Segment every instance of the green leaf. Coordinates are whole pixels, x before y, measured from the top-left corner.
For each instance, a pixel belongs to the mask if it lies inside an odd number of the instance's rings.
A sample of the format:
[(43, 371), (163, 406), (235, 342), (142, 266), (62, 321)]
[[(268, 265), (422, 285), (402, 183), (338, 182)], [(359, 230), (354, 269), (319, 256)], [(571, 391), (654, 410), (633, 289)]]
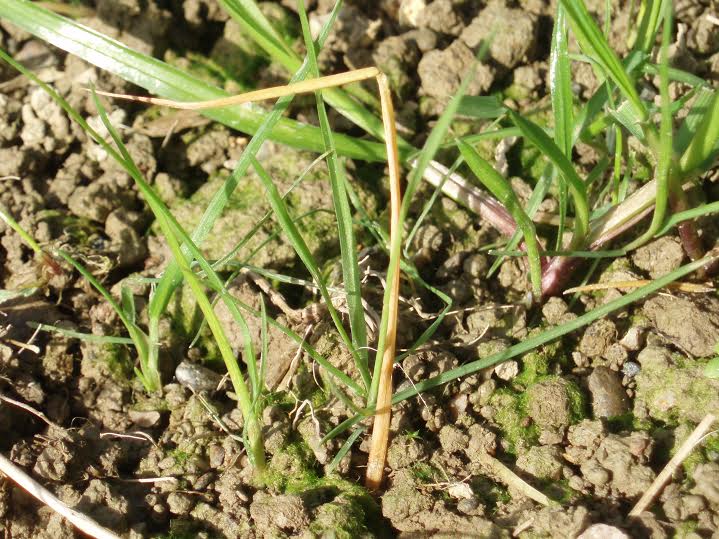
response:
[[(227, 96), (227, 93), (161, 61), (132, 50), (119, 42), (72, 20), (62, 17), (26, 0), (0, 0), (0, 17), (58, 47), (147, 90), (151, 93), (170, 99), (181, 101), (193, 101), (214, 99)], [(318, 128), (283, 118), (271, 130), (271, 138), (276, 141), (307, 150), (322, 152), (323, 145), (321, 133)], [(205, 116), (245, 133), (255, 134), (268, 114), (259, 107), (252, 105), (202, 111)], [(384, 145), (339, 134), (335, 138), (338, 152), (343, 155), (371, 161), (385, 161)]]
[[(371, 385), (369, 370), (368, 347), (364, 307), (362, 302), (360, 269), (357, 253), (357, 243), (354, 232), (352, 216), (346, 186), (348, 182), (342, 163), (338, 160), (333, 136), (324, 102), (323, 91), (317, 91), (316, 97), (319, 122), (327, 155), (327, 164), (332, 192), (333, 206), (335, 211), (340, 249), (344, 289), (349, 315), (353, 354), (357, 362), (357, 367), (367, 388)], [(320, 77), (316, 55), (316, 46), (311, 37), (308, 20), (303, 1), (299, 0), (300, 18), (311, 72), (314, 77)]]
[(512, 120), (526, 138), (546, 157), (557, 167), (561, 176), (567, 184), (574, 203), (576, 214), (574, 233), (570, 249), (578, 247), (582, 242), (587, 234), (589, 223), (589, 209), (585, 184), (578, 175), (570, 161), (549, 136), (539, 126), (510, 110), (509, 114)]
[(496, 95), (490, 96), (463, 96), (460, 101), (456, 115), (467, 116), (478, 119), (495, 119), (504, 115), (506, 108)]
[(583, 0), (559, 0), (565, 9), (570, 24), (583, 52), (599, 65), (618, 87), (634, 108), (637, 115), (645, 121), (648, 115), (634, 84), (618, 57), (611, 48), (602, 32), (588, 11)]
[(636, 290), (598, 307), (570, 321), (543, 332), (502, 351), (480, 360), (476, 360), (423, 381), (417, 383), (413, 386), (395, 394), (393, 398), (394, 405), (431, 389), (475, 373), (531, 351), (540, 346), (572, 332), (616, 311), (644, 298), (671, 283), (697, 270), (712, 261), (717, 257), (707, 257), (688, 264)]
[(653, 48), (659, 31), (662, 18), (664, 0), (643, 0), (641, 4), (640, 13), (640, 21), (636, 39), (633, 49), (642, 51), (649, 54)]
[(76, 338), (83, 341), (92, 342), (96, 342), (106, 344), (113, 344), (134, 345), (134, 341), (132, 339), (125, 337), (98, 335), (80, 332), (52, 325), (32, 322), (27, 322), (28, 326), (36, 330), (55, 333), (72, 338)]
[(673, 127), (671, 111), (671, 99), (669, 95), (669, 76), (668, 72), (669, 58), (669, 50), (672, 26), (671, 5), (667, 3), (665, 8), (661, 54), (660, 75), (661, 117), (659, 133), (659, 146), (655, 149), (657, 162), (655, 174), (657, 186), (653, 216), (649, 228), (638, 238), (630, 243), (626, 248), (628, 250), (635, 249), (654, 237), (664, 221), (668, 206), (670, 193), (677, 189), (681, 189), (680, 185), (673, 185), (676, 179), (673, 175), (672, 167), (673, 159)]
[(681, 157), (679, 165), (682, 173), (687, 174), (700, 170), (709, 165), (716, 156), (719, 151), (719, 92), (715, 90), (712, 98), (698, 125), (691, 141)]
[(537, 300), (541, 297), (541, 265), (538, 244), (534, 224), (524, 211), (519, 200), (509, 184), (488, 162), (484, 160), (474, 148), (459, 139), (457, 144), (465, 161), (475, 175), (505, 207), (515, 220), (518, 226), (522, 231), (527, 250), (533, 292)]
[(568, 33), (564, 9), (558, 3), (552, 38), (552, 47), (550, 53), (549, 80), (554, 120), (554, 139), (557, 145), (566, 156), (570, 157), (573, 145), (573, 106), (570, 64), (568, 56)]
[[(568, 34), (564, 10), (558, 3), (553, 31), (549, 70), (550, 91), (554, 121), (554, 139), (556, 144), (566, 157), (571, 158), (573, 143), (573, 107), (570, 65), (567, 42)], [(559, 209), (560, 220), (557, 232), (556, 245), (559, 250), (562, 246), (567, 208), (567, 181), (560, 183), (558, 191)]]

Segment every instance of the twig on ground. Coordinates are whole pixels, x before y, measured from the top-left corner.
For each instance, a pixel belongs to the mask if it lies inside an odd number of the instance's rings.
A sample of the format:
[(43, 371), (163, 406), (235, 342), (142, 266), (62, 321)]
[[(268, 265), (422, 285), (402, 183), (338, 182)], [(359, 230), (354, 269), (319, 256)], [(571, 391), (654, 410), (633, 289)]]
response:
[(119, 539), (118, 535), (103, 527), (87, 516), (67, 506), (58, 498), (5, 456), (0, 453), (0, 471), (11, 479), (20, 487), (65, 518), (85, 534), (98, 539)]
[(494, 475), (499, 480), (523, 495), (543, 505), (548, 506), (557, 504), (544, 494), (527, 483), (501, 462), (487, 453), (481, 453), (479, 457), (480, 463)]
[(45, 414), (37, 410), (29, 405), (16, 400), (6, 396), (0, 392), (0, 401), (2, 401), (22, 409), (34, 415), (50, 426), (61, 428), (56, 424), (49, 419)]
[(648, 508), (655, 498), (660, 492), (676, 470), (702, 440), (704, 436), (709, 430), (717, 417), (711, 413), (706, 415), (696, 428), (684, 442), (674, 456), (656, 478), (648, 490), (641, 497), (629, 514), (630, 517), (637, 517)]

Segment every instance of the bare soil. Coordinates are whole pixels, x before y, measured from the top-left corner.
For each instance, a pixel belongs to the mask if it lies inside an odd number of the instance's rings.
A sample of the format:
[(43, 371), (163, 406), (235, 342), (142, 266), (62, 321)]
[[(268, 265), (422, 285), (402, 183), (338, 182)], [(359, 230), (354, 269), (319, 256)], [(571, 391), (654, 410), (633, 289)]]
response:
[[(376, 496), (361, 487), (369, 440), (362, 436), (332, 474), (327, 468), (344, 439), (321, 445), (320, 438), (353, 413), (324, 387), (321, 369), (278, 329), (269, 332), (268, 385), (277, 392), (262, 414), (270, 466), (265, 486), (256, 483), (239, 440), (243, 421), (226, 383), (217, 389), (223, 363), (206, 330), (190, 347), (201, 319), (188, 291), (180, 291), (163, 323), (163, 394), (148, 395), (131, 373), (135, 359), (129, 349), (34, 331), (27, 322), (46, 323), (97, 335), (122, 335), (118, 317), (83, 278), (70, 270), (54, 275), (5, 224), (0, 223), (0, 279), (5, 290), (36, 286), (36, 293), (2, 304), (4, 334), (0, 340), (0, 393), (45, 413), (51, 425), (6, 402), (0, 403), (0, 449), (68, 504), (125, 537), (716, 537), (719, 532), (719, 436), (709, 436), (684, 464), (647, 513), (634, 520), (626, 515), (704, 414), (719, 411), (719, 381), (704, 377), (703, 366), (719, 339), (719, 300), (714, 296), (664, 292), (524, 356), (395, 406), (386, 487)], [(38, 88), (0, 64), (0, 203), (43, 245), (66, 248), (118, 297), (122, 286), (130, 287), (141, 314), (151, 287), (146, 278), (158, 277), (170, 255), (131, 179)], [(519, 110), (548, 103), (547, 66), (553, 7), (546, 1), (381, 0), (347, 3), (320, 59), (325, 74), (375, 64), (388, 74), (394, 89), (403, 136), (420, 145), (474, 58), (481, 41), (496, 31), (488, 57), (469, 89), (470, 96), (495, 91)], [(501, 239), (491, 227), (450, 200), (439, 198), (414, 240), (414, 261), (424, 279), (453, 298), (455, 309), (426, 346), (405, 358), (395, 378), (398, 389), (497, 351), (619, 296), (619, 290), (580, 295), (576, 302), (554, 297), (538, 308), (526, 305), (527, 282), (523, 266), (510, 258), (493, 279), (485, 278), (492, 259), (481, 249)], [(95, 0), (83, 22), (143, 52), (157, 55), (235, 92), (285, 80), (214, 1)], [(107, 103), (135, 161), (182, 224), (191, 229), (245, 146), (247, 137), (196, 117), (116, 103)], [(97, 126), (97, 112), (85, 88), (91, 83), (107, 91), (136, 92), (131, 86), (0, 21), (0, 45), (47, 81)], [(310, 289), (279, 284), (266, 299), (272, 316), (302, 335), (335, 365), (358, 377)], [(326, 169), (318, 165), (287, 199), (295, 216), (314, 210), (299, 226), (330, 275), (340, 276)], [(718, 13), (707, 1), (676, 2), (684, 39), (675, 44), (673, 62), (710, 80), (719, 81), (719, 31), (705, 16)], [(0, 482), (0, 526), (6, 537), (76, 537), (73, 527), (6, 479)], [(241, 184), (204, 247), (209, 258), (220, 258), (270, 209), (251, 173)], [(687, 261), (678, 240), (669, 234), (624, 257), (599, 265), (599, 282), (660, 277)], [(300, 278), (308, 276), (271, 219), (237, 255), (254, 265)], [(349, 163), (349, 176), (369, 214), (382, 221), (387, 203), (383, 166)], [(409, 346), (429, 324), (439, 305), (431, 295), (407, 285), (401, 293), (414, 302), (403, 306), (399, 346)], [(316, 156), (268, 143), (259, 156), (283, 192)], [(507, 152), (509, 174), (519, 194), (531, 188), (537, 156), (519, 143)], [(271, 284), (256, 276), (241, 275), (229, 287), (232, 294), (256, 308)], [(497, 473), (496, 460), (558, 503), (544, 508)], [(299, 33), (292, 2), (260, 4), (267, 15), (291, 36)], [(381, 277), (387, 262), (367, 232), (359, 229), (365, 271)], [(610, 38), (617, 50), (626, 50), (629, 2), (615, 2)], [(598, 84), (591, 71), (576, 63), (575, 92), (586, 98)], [(383, 283), (373, 276), (364, 285), (369, 304), (379, 309)], [(332, 5), (322, 0), (309, 2), (312, 24), (321, 23)], [(300, 99), (292, 115), (313, 122), (312, 102)], [(240, 354), (243, 345), (228, 313), (219, 312)], [(579, 146), (577, 157), (588, 170), (597, 158), (591, 148)], [(717, 222), (707, 218), (698, 223), (706, 239), (716, 238)], [(457, 132), (478, 128), (476, 121), (457, 119)], [(716, 185), (706, 181), (705, 197), (717, 198)], [(261, 323), (253, 319), (250, 330), (259, 344)], [(422, 186), (416, 212), (433, 191)], [(587, 2), (601, 19), (605, 2)], [(338, 131), (349, 128), (343, 119), (333, 118)]]

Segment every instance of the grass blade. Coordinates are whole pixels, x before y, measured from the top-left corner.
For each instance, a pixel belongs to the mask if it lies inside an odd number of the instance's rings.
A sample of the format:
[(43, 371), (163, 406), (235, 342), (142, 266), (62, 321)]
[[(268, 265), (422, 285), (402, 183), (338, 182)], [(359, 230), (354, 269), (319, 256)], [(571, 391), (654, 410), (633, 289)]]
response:
[[(367, 332), (361, 293), (360, 270), (357, 255), (357, 243), (354, 232), (352, 216), (346, 187), (347, 181), (344, 168), (338, 159), (333, 136), (324, 102), (323, 91), (315, 92), (319, 122), (325, 146), (325, 151), (329, 153), (326, 158), (332, 192), (333, 204), (336, 216), (344, 286), (349, 316), (352, 343), (358, 360), (357, 367), (368, 390), (371, 384), (369, 368)], [(298, 4), (300, 17), (311, 73), (316, 78), (320, 77), (316, 55), (316, 48), (311, 36), (304, 2), (300, 0)]]
[(717, 259), (717, 257), (707, 257), (688, 264), (638, 289), (601, 306), (569, 322), (555, 327), (525, 341), (519, 343), (503, 351), (480, 360), (474, 361), (418, 383), (414, 386), (394, 395), (393, 405), (415, 396), (420, 393), (458, 379), (475, 373), (528, 352), (540, 346), (587, 325), (594, 321), (644, 298), (671, 283), (699, 269), (705, 265)]
[(682, 174), (690, 174), (710, 163), (716, 156), (719, 151), (719, 91), (715, 90), (713, 97), (697, 128), (693, 137), (680, 159), (679, 166)]
[[(383, 136), (383, 130), (381, 122), (376, 115), (369, 111), (359, 102), (351, 97), (346, 90), (335, 88), (324, 92), (326, 99), (338, 112), (375, 137), (381, 140)], [(254, 38), (258, 35), (258, 27), (271, 26), (262, 13), (257, 9), (254, 0), (221, 0), (222, 4), (235, 21)], [(256, 42), (274, 60), (291, 72), (297, 71), (301, 61), (298, 55), (291, 51), (287, 53), (280, 51), (278, 47), (268, 43), (266, 39), (260, 39)], [(398, 141), (402, 153), (412, 150), (411, 146), (401, 139)], [(359, 88), (354, 93), (369, 101), (374, 100)], [(338, 10), (342, 5), (339, 1), (334, 8)], [(255, 5), (255, 9), (247, 9), (251, 5)]]
[(533, 293), (536, 299), (541, 298), (541, 275), (542, 271), (538, 244), (534, 224), (524, 211), (519, 200), (509, 184), (488, 162), (483, 159), (473, 147), (458, 139), (457, 144), (466, 163), (477, 177), (504, 206), (512, 216), (523, 233), (524, 239), (526, 245)]
[[(106, 36), (74, 21), (53, 13), (31, 2), (24, 0), (0, 0), (0, 17), (58, 47), (153, 93), (177, 101), (203, 101), (227, 96), (226, 92), (205, 83), (161, 61), (137, 52)], [(271, 130), (271, 139), (296, 147), (321, 152), (323, 145), (321, 133), (318, 128), (283, 118)], [(268, 113), (255, 106), (243, 106), (202, 112), (207, 117), (245, 133), (256, 133)], [(384, 147), (377, 143), (337, 134), (335, 140), (339, 154), (372, 161), (381, 161), (385, 159)]]
[(635, 43), (633, 49), (641, 51), (645, 53), (650, 53), (653, 47), (660, 28), (661, 19), (663, 12), (663, 5), (667, 0), (645, 0), (641, 3), (640, 12), (640, 23)]
[[(561, 4), (558, 4), (556, 13), (551, 45), (549, 72), (550, 90), (554, 123), (554, 139), (557, 145), (567, 158), (571, 159), (573, 143), (573, 105), (571, 83), (570, 61), (568, 55), (568, 32), (564, 10)], [(562, 246), (567, 208), (568, 189), (566, 181), (560, 183), (558, 191), (560, 218), (557, 234), (556, 246), (560, 250)]]
[(669, 48), (671, 36), (672, 22), (671, 4), (666, 3), (666, 12), (664, 16), (664, 25), (661, 52), (660, 77), (661, 111), (661, 117), (659, 135), (659, 144), (656, 155), (657, 159), (656, 172), (657, 188), (654, 211), (649, 229), (625, 248), (629, 250), (634, 249), (652, 239), (663, 223), (666, 215), (670, 194), (673, 189), (672, 183), (673, 141), (672, 143), (673, 128), (671, 112), (671, 99), (669, 95), (669, 77), (668, 73), (669, 57)]
[(554, 164), (567, 184), (574, 203), (576, 215), (574, 232), (570, 249), (579, 246), (586, 236), (589, 225), (589, 209), (585, 184), (578, 175), (568, 158), (544, 131), (540, 127), (519, 115), (513, 111), (509, 110), (509, 114), (512, 120), (526, 138), (534, 145)]
[(571, 156), (573, 141), (572, 135), (573, 129), (573, 103), (572, 96), (570, 63), (568, 55), (568, 33), (565, 13), (562, 5), (558, 3), (552, 38), (552, 45), (550, 53), (549, 80), (553, 114), (554, 118), (554, 140), (565, 156)]
[(631, 104), (637, 114), (644, 122), (647, 118), (648, 114), (633, 83), (624, 67), (606, 40), (602, 32), (588, 11), (583, 0), (560, 0), (561, 4), (565, 9), (569, 22), (582, 50), (603, 68), (605, 72), (613, 81)]
[(356, 362), (359, 362), (356, 351), (353, 346), (351, 340), (343, 326), (341, 318), (332, 303), (332, 298), (328, 289), (321, 271), (304, 239), (291, 216), (277, 187), (260, 163), (252, 156), (252, 164), (265, 190), (266, 195), (277, 221), (304, 265), (309, 272), (318, 288), (337, 330), (348, 349), (352, 352)]
[(131, 339), (126, 337), (98, 335), (80, 332), (48, 324), (28, 322), (28, 326), (34, 329), (41, 331), (56, 333), (68, 337), (90, 342), (96, 342), (106, 344), (113, 344), (134, 345), (134, 341)]

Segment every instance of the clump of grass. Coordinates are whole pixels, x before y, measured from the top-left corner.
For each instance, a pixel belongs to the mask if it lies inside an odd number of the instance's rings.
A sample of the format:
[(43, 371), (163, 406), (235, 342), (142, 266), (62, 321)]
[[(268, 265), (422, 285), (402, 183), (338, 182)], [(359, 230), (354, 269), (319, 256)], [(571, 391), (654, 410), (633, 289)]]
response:
[[(376, 488), (382, 478), (390, 405), (533, 350), (636, 301), (706, 265), (691, 219), (719, 209), (712, 204), (690, 209), (683, 193), (683, 184), (707, 171), (716, 156), (719, 133), (719, 96), (701, 81), (668, 67), (667, 50), (671, 27), (671, 2), (654, 2), (644, 13), (632, 52), (624, 61), (618, 58), (581, 1), (560, 0), (555, 22), (550, 67), (553, 128), (551, 133), (525, 115), (500, 107), (496, 100), (487, 107), (464, 107), (467, 112), (494, 117), (499, 128), (449, 142), (445, 140), (469, 77), (447, 107), (421, 151), (395, 136), (391, 104), (382, 75), (372, 68), (319, 80), (316, 56), (328, 34), (339, 3), (316, 41), (310, 37), (306, 13), (300, 1), (299, 9), (307, 55), (304, 61), (282, 40), (252, 1), (222, 1), (227, 10), (274, 60), (295, 73), (287, 86), (234, 98), (152, 58), (145, 57), (96, 32), (27, 3), (9, 0), (5, 18), (61, 47), (169, 99), (139, 99), (176, 107), (180, 101), (229, 126), (254, 134), (231, 176), (211, 201), (197, 229), (190, 235), (181, 229), (138, 172), (117, 134), (102, 115), (118, 149), (98, 139), (132, 176), (148, 202), (173, 253), (174, 261), (163, 275), (150, 301), (148, 332), (121, 317), (140, 357), (140, 371), (147, 389), (157, 389), (158, 325), (173, 292), (183, 281), (190, 286), (222, 353), (240, 402), (247, 427), (247, 444), (259, 468), (264, 463), (257, 417), (262, 393), (262, 366), (258, 369), (243, 313), (262, 317), (264, 358), (269, 320), (264, 307), (259, 313), (229, 296), (213, 267), (197, 248), (209, 233), (233, 191), (250, 166), (256, 170), (276, 220), (319, 289), (342, 342), (352, 354), (359, 377), (358, 382), (306, 348), (328, 373), (333, 393), (357, 413), (325, 435), (326, 441), (354, 428), (334, 461), (335, 465), (365, 430), (358, 424), (367, 417), (376, 415), (367, 485)], [(512, 238), (508, 251), (523, 239), (535, 299), (561, 291), (577, 261), (636, 224), (655, 207), (649, 230), (623, 249), (634, 248), (676, 225), (686, 249), (695, 261), (628, 294), (486, 358), (470, 362), (392, 394), (392, 365), (431, 338), (452, 301), (424, 281), (403, 255), (401, 232), (413, 197), (423, 177), (482, 216)], [(344, 289), (349, 309), (349, 332), (336, 310), (324, 277), (295, 224), (276, 185), (255, 157), (267, 138), (319, 152), (326, 152), (340, 247)], [(351, 207), (365, 217), (344, 172), (340, 156), (376, 161), (388, 160), (391, 182), (391, 225), (388, 231), (376, 224), (371, 230), (390, 256), (375, 365), (370, 365)], [(547, 158), (546, 173), (535, 187), (528, 209), (522, 208), (510, 185), (475, 149), (479, 141), (520, 135)], [(447, 307), (405, 354), (398, 356), (394, 350), (399, 272), (441, 297)], [(575, 110), (569, 76), (570, 55), (566, 46), (570, 28), (587, 60), (592, 63), (603, 82), (593, 97)], [(245, 333), (248, 385), (233, 355), (204, 288), (216, 292)], [(630, 197), (621, 192), (619, 168), (624, 164), (626, 177), (632, 177), (631, 160), (623, 158), (629, 137), (637, 138), (650, 159), (653, 179)], [(554, 240), (556, 256), (540, 251), (533, 220), (535, 211), (554, 182), (560, 208)], [(282, 117), (295, 93), (315, 91), (320, 127), (305, 126)], [(432, 160), (441, 147), (458, 148), (460, 157), (499, 200), (481, 192), (468, 181)], [(678, 130), (672, 131), (673, 118), (681, 109), (668, 103), (668, 85), (671, 78), (691, 84), (696, 98)], [(584, 180), (571, 158), (578, 140), (592, 143), (607, 155)], [(374, 142), (333, 132), (328, 120), (325, 101), (381, 142)], [(338, 86), (374, 77), (380, 85), (382, 122), (372, 113), (373, 98), (357, 86), (345, 91)], [(648, 74), (660, 76), (661, 108), (641, 98), (638, 80)], [(611, 190), (611, 203), (591, 199), (590, 186), (601, 184), (611, 156), (615, 169), (604, 191)], [(271, 97), (279, 98), (270, 113), (233, 104)], [(661, 63), (656, 67), (647, 54), (662, 28)], [(411, 168), (402, 202), (399, 196), (399, 165)], [(565, 245), (564, 232), (571, 221), (574, 234)], [(358, 410), (351, 397), (358, 397), (366, 404)], [(614, 133), (614, 148), (605, 142), (609, 132)], [(194, 263), (201, 268), (203, 277), (193, 270)], [(123, 305), (113, 304), (120, 316)], [(317, 80), (301, 82), (310, 75)]]

